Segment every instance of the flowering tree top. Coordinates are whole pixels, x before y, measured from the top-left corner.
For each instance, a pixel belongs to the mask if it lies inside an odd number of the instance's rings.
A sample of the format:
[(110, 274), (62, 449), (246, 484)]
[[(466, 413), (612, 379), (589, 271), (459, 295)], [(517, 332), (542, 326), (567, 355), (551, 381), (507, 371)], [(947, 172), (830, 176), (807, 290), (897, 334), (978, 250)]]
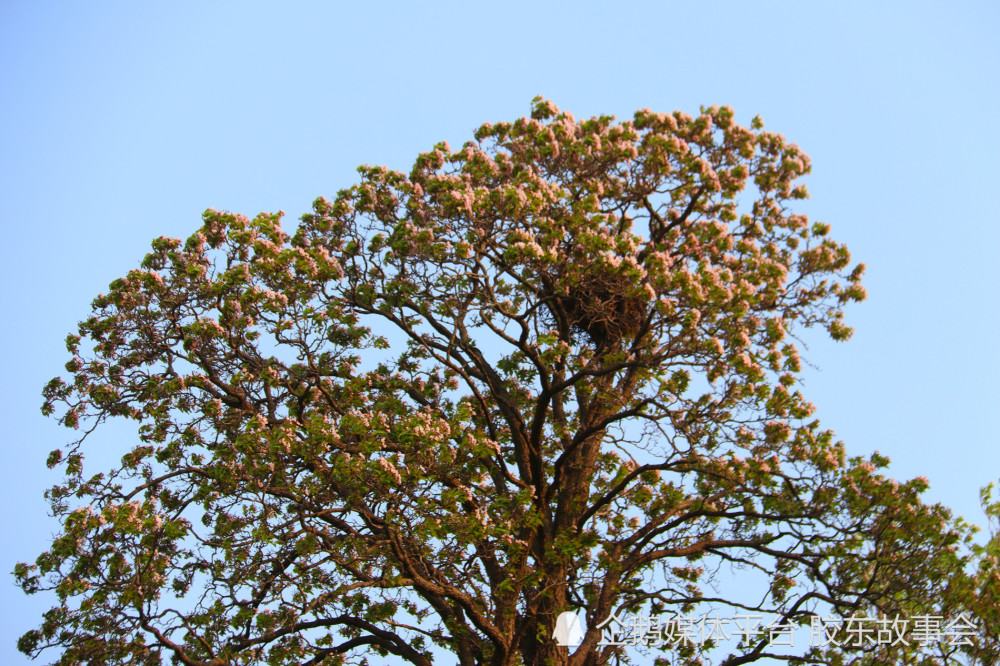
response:
[[(443, 143), (418, 157), (409, 174), (365, 165), (358, 184), (314, 205), (291, 236), (281, 229), (280, 214), (240, 215), (207, 210), (202, 228), (185, 241), (160, 237), (142, 263), (94, 301), (94, 313), (69, 340), (71, 382), (56, 378), (46, 386), (44, 411), (85, 434), (49, 461), (66, 467), (67, 479), (48, 494), (65, 530), (34, 565), (19, 565), (16, 574), (26, 592), (53, 587), (61, 602), (19, 645), (25, 653), (62, 649), (60, 662), (155, 663), (168, 656), (184, 664), (355, 662), (374, 653), (426, 665), (443, 649), (462, 664), (603, 664), (628, 655), (601, 638), (601, 620), (644, 609), (672, 617), (715, 609), (771, 613), (788, 626), (807, 626), (821, 614), (953, 612), (986, 619), (983, 591), (997, 579), (967, 575), (969, 556), (955, 550), (970, 532), (943, 507), (920, 504), (925, 479), (899, 483), (877, 473), (885, 458), (849, 459), (830, 431), (821, 430), (798, 386), (802, 362), (794, 334), (816, 325), (840, 341), (851, 336), (841, 308), (864, 297), (862, 270), (822, 224), (794, 211), (810, 161), (797, 147), (755, 121), (741, 128), (728, 107), (705, 108), (697, 117), (641, 111), (622, 123), (605, 116), (580, 121), (537, 98), (529, 118), (482, 126), (460, 150)], [(106, 474), (83, 475), (83, 443), (92, 428), (112, 415), (139, 421), (138, 443)], [(768, 657), (834, 664), (857, 649), (832, 643), (795, 656), (747, 638), (726, 657), (730, 666)], [(993, 652), (993, 634), (971, 646), (880, 647), (880, 660)], [(561, 612), (582, 608), (587, 628), (569, 648), (551, 638)], [(768, 591), (754, 596), (716, 575), (722, 567), (745, 568)], [(677, 646), (682, 663), (700, 663), (713, 645)]]

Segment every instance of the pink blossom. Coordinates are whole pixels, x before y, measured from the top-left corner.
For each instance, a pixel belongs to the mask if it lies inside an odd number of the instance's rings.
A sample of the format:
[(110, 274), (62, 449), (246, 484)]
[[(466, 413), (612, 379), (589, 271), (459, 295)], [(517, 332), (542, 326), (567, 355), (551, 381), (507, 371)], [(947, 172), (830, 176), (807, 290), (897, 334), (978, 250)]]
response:
[(401, 481), (401, 477), (397, 469), (390, 461), (385, 458), (379, 458), (378, 463), (393, 479), (398, 485)]

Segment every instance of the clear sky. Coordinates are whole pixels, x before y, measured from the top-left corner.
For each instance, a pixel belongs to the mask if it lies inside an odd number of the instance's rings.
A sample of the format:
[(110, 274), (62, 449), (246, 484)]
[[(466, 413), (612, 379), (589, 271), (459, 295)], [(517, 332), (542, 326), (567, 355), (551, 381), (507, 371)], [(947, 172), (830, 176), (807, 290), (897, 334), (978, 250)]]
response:
[[(993, 2), (520, 2), (68, 3), (3, 0), (0, 4), (0, 281), (0, 347), (4, 354), (1, 410), (5, 464), (0, 572), (38, 555), (58, 526), (47, 516), (41, 493), (59, 478), (44, 466), (48, 452), (67, 443), (69, 433), (39, 413), (41, 387), (69, 360), (62, 341), (88, 313), (91, 299), (140, 261), (155, 236), (188, 237), (208, 207), (249, 214), (282, 209), (294, 221), (321, 194), (330, 197), (355, 181), (355, 166), (366, 162), (408, 171), (416, 154), (443, 139), (460, 146), (485, 121), (512, 120), (528, 113), (531, 97), (541, 94), (578, 117), (606, 113), (628, 118), (638, 108), (696, 113), (701, 105), (730, 104), (743, 124), (759, 113), (768, 127), (797, 143), (814, 161), (804, 213), (833, 225), (832, 235), (866, 263), (869, 300), (847, 311), (857, 333), (848, 344), (811, 339), (806, 394), (853, 454), (887, 453), (896, 478), (929, 477), (927, 500), (944, 502), (981, 525), (978, 488), (1000, 476), (996, 418), (1000, 415), (998, 161), (1000, 154), (1000, 4)], [(0, 664), (26, 663), (14, 650), (15, 637), (36, 626), (52, 598), (24, 597), (9, 578), (0, 587)], [(128, 428), (110, 431), (90, 460), (115, 460), (132, 440)]]

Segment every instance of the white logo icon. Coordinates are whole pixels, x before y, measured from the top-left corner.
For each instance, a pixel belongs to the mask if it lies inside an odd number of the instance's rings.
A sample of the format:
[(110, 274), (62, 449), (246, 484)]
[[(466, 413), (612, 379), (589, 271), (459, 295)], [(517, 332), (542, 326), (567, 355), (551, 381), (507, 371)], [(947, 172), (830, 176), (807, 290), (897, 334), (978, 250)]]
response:
[(584, 634), (579, 617), (575, 612), (569, 611), (565, 611), (558, 616), (553, 636), (559, 646), (568, 647), (576, 647), (580, 645), (583, 639)]

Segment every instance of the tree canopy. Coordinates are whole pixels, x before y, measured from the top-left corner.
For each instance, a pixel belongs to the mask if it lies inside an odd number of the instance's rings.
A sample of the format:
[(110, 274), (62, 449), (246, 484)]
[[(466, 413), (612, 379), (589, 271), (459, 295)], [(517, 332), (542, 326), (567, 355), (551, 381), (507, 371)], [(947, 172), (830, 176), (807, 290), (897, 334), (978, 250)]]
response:
[[(971, 528), (943, 507), (920, 502), (927, 480), (896, 481), (883, 475), (885, 457), (851, 458), (831, 431), (822, 429), (801, 389), (801, 333), (810, 326), (847, 340), (843, 306), (863, 299), (862, 270), (823, 225), (795, 211), (811, 161), (800, 149), (756, 120), (742, 128), (729, 107), (706, 108), (696, 117), (639, 110), (630, 121), (603, 116), (580, 121), (539, 97), (527, 118), (482, 126), (458, 151), (443, 143), (418, 156), (409, 175), (383, 167), (361, 166), (359, 183), (315, 204), (290, 235), (281, 229), (281, 213), (254, 217), (211, 210), (188, 240), (159, 237), (142, 263), (93, 301), (93, 313), (67, 341), (69, 378), (49, 382), (42, 411), (83, 434), (48, 459), (67, 474), (47, 495), (63, 526), (48, 551), (14, 571), (24, 591), (55, 590), (60, 601), (18, 645), (28, 655), (57, 651), (58, 663), (337, 664), (390, 655), (399, 662), (513, 665), (624, 663), (633, 652), (608, 642), (599, 625), (610, 616), (763, 615), (779, 625), (809, 627), (816, 617), (962, 617), (978, 626), (970, 640), (854, 647), (847, 639), (796, 649), (774, 646), (766, 633), (726, 645), (715, 639), (646, 648), (651, 655), (690, 665), (714, 658), (732, 666), (772, 657), (810, 663), (936, 663), (997, 657), (997, 548), (974, 546)], [(138, 422), (138, 439), (111, 471), (84, 474), (85, 439), (112, 416)], [(562, 647), (551, 638), (560, 612), (578, 610), (586, 623), (580, 646)]]

